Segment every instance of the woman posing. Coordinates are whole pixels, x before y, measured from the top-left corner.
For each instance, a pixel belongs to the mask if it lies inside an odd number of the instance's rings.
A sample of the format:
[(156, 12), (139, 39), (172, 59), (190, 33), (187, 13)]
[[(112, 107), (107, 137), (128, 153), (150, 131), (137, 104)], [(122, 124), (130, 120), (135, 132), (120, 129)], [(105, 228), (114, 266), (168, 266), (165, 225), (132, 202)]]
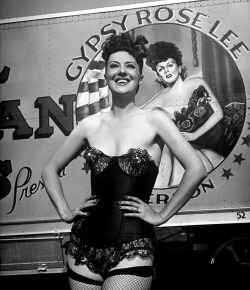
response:
[[(135, 41), (128, 33), (112, 36), (103, 45), (103, 57), (106, 62), (106, 80), (112, 95), (112, 110), (104, 115), (93, 115), (82, 120), (44, 168), (42, 176), (49, 196), (63, 221), (73, 224), (70, 241), (66, 245), (68, 256), (68, 272), (71, 289), (151, 289), (153, 276), (155, 245), (154, 227), (165, 223), (183, 207), (193, 194), (200, 183), (206, 175), (205, 167), (191, 145), (184, 139), (175, 125), (164, 110), (160, 109), (145, 110), (138, 108), (135, 104), (135, 96), (142, 81), (143, 59), (146, 55), (146, 39), (140, 35)], [(163, 145), (167, 145), (186, 170), (174, 195), (161, 211), (156, 212), (148, 205), (149, 199), (157, 176)], [(83, 149), (85, 158), (91, 169), (91, 196), (75, 209), (71, 209), (64, 197), (62, 186), (57, 174)]]
[[(207, 172), (209, 172), (218, 165), (224, 158), (208, 146), (209, 139), (202, 140), (202, 137), (209, 132), (211, 140), (214, 137), (211, 131), (223, 118), (223, 111), (217, 99), (206, 81), (200, 77), (194, 77), (186, 78), (186, 70), (182, 65), (182, 54), (176, 45), (170, 42), (161, 41), (150, 45), (149, 48), (146, 63), (157, 75), (160, 83), (165, 88), (158, 93), (142, 107), (146, 108), (159, 106), (165, 109), (169, 114), (172, 120), (175, 122), (184, 138), (192, 144), (205, 165)], [(182, 177), (184, 170), (176, 158), (170, 158), (171, 154), (166, 147), (164, 151), (159, 174), (156, 182), (155, 187), (165, 187), (178, 185)], [(171, 161), (173, 163), (172, 170), (170, 166)]]

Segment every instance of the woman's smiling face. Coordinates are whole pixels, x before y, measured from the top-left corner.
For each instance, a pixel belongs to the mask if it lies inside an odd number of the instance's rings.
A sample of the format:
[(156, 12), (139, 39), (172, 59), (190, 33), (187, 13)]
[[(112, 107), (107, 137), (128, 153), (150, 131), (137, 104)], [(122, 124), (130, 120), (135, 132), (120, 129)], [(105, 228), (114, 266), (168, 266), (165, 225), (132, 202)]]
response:
[(106, 67), (106, 71), (105, 75), (109, 88), (112, 93), (118, 93), (122, 94), (127, 93), (136, 93), (137, 90), (142, 77), (140, 73), (139, 67), (134, 57), (125, 51), (119, 51), (110, 55)]
[(156, 69), (157, 74), (161, 81), (169, 86), (173, 85), (176, 81), (178, 78), (180, 74), (178, 65), (177, 65), (175, 60), (171, 58), (170, 58), (165, 61), (163, 61), (157, 64)]

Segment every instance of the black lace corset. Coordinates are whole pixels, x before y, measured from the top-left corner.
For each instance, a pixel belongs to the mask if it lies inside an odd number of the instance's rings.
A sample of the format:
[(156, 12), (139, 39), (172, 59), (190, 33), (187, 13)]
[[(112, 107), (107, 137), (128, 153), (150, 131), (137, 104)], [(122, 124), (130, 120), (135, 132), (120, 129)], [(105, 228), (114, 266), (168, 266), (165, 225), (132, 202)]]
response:
[(82, 228), (82, 232), (87, 234), (82, 237), (84, 242), (89, 245), (100, 246), (104, 245), (108, 246), (122, 242), (126, 242), (135, 239), (143, 237), (152, 237), (152, 229), (150, 225), (138, 218), (124, 218), (123, 213), (117, 202), (128, 195), (136, 196), (148, 204), (158, 172), (158, 168), (146, 149), (129, 149), (128, 152), (120, 156), (109, 156), (94, 147), (90, 147), (85, 150), (84, 157), (91, 170), (91, 194), (97, 196), (99, 200), (97, 205), (89, 210), (90, 214), (83, 224)]

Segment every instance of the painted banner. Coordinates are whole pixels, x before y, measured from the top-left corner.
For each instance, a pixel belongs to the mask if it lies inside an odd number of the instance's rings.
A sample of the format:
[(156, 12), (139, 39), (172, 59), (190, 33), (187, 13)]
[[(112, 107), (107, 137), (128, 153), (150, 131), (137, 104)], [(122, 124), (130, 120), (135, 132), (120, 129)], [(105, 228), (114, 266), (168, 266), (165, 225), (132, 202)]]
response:
[[(249, 176), (250, 162), (249, 152), (250, 140), (250, 86), (249, 82), (250, 36), (248, 31), (250, 7), (249, 1), (196, 1), (161, 5), (147, 4), (125, 9), (113, 8), (71, 15), (58, 15), (23, 19), (1, 23), (0, 80), (0, 203), (2, 232), (9, 233), (23, 230), (28, 224), (28, 231), (59, 230), (69, 230), (70, 226), (61, 222), (45, 191), (41, 178), (41, 171), (48, 160), (64, 141), (76, 125), (84, 118), (92, 114), (104, 114), (110, 111), (111, 97), (104, 78), (105, 64), (101, 57), (101, 44), (110, 35), (128, 31), (134, 35), (144, 35), (148, 40), (149, 56), (145, 61), (143, 73), (144, 78), (136, 99), (137, 105), (143, 108), (163, 107), (172, 116), (176, 124), (193, 146), (203, 161), (209, 173), (189, 202), (164, 226), (223, 223), (244, 223), (250, 221), (250, 180)], [(90, 171), (81, 154), (62, 171), (60, 176), (66, 198), (72, 207), (78, 205), (84, 197), (90, 194)], [(161, 161), (160, 170), (151, 199), (152, 206), (158, 211), (169, 200), (177, 187), (183, 172), (181, 165), (174, 159), (166, 147)], [(163, 83), (161, 72), (155, 69), (155, 65), (160, 59), (155, 56), (167, 53), (169, 59), (176, 59), (176, 55), (181, 56), (180, 71), (184, 86), (177, 91), (172, 91)], [(210, 121), (212, 125), (208, 131), (206, 127)]]

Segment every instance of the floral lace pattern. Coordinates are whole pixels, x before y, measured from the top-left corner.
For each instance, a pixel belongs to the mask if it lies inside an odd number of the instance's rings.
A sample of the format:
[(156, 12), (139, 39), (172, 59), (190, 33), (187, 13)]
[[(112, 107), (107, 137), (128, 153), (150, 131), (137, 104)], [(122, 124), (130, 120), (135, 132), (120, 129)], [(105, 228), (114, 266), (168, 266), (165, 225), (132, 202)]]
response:
[(139, 176), (145, 173), (149, 166), (153, 165), (157, 167), (146, 149), (136, 148), (130, 148), (127, 153), (120, 156), (109, 156), (104, 153), (100, 150), (93, 147), (88, 147), (85, 151), (83, 156), (88, 164), (92, 170), (94, 170), (95, 174), (99, 174), (103, 172), (108, 166), (112, 158), (117, 158), (120, 168), (127, 174), (131, 176)]
[(111, 157), (106, 155), (101, 151), (97, 149), (94, 147), (90, 147), (86, 149), (83, 155), (83, 156), (90, 167), (92, 171), (93, 169), (95, 173), (98, 174), (104, 171), (105, 168), (109, 165), (111, 158)]
[(213, 110), (210, 104), (211, 102), (211, 98), (205, 87), (201, 84), (197, 89), (193, 91), (192, 95), (189, 100), (187, 108), (183, 107), (181, 110), (181, 112), (177, 111), (174, 112), (175, 118), (175, 122), (180, 131), (187, 132), (194, 132), (206, 122), (209, 117), (213, 114)]
[(78, 237), (71, 233), (70, 241), (64, 244), (64, 248), (66, 249), (66, 253), (76, 259), (76, 265), (80, 264), (85, 265), (94, 273), (99, 273), (104, 274), (108, 272), (111, 268), (116, 266), (119, 262), (125, 258), (131, 260), (136, 257), (140, 257), (142, 259), (150, 259), (154, 260), (155, 246), (155, 241), (149, 238), (142, 238), (125, 243), (117, 246), (113, 246), (106, 248), (97, 248), (84, 244)]

